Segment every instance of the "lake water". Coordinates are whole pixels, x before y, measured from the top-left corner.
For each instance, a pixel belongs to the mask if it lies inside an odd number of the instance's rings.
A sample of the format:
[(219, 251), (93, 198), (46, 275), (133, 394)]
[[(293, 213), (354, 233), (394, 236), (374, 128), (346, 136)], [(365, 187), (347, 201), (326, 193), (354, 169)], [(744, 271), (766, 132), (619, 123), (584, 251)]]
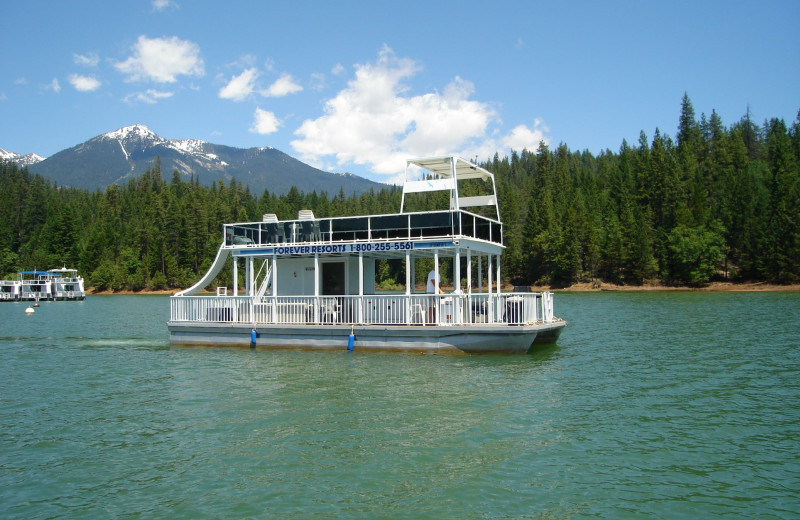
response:
[(166, 326), (169, 298), (152, 296), (91, 296), (84, 302), (44, 302), (32, 317), (24, 314), (25, 304), (0, 303), (0, 517), (5, 519), (210, 518), (461, 518), (798, 518), (800, 514), (800, 293), (594, 293), (556, 295), (556, 314), (570, 321), (558, 345), (517, 356), (453, 356), (169, 347)]

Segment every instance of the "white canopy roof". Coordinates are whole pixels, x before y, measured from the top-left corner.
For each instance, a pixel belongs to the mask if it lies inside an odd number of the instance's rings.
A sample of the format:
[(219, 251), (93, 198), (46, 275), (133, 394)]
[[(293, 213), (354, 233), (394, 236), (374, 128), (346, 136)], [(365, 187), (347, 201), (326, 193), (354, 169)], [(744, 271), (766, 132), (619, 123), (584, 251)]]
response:
[[(493, 174), (477, 165), (456, 156), (411, 159), (407, 161), (406, 174), (401, 203), (401, 213), (404, 207), (406, 194), (411, 193), (439, 191), (450, 191), (450, 207), (454, 210), (475, 206), (494, 206), (499, 221), (499, 208), (496, 195), (496, 189)], [(486, 195), (467, 197), (459, 197), (458, 190), (458, 180), (477, 179), (491, 182), (491, 193)], [(408, 180), (409, 170), (413, 167), (418, 167), (432, 174), (432, 178), (417, 180)]]

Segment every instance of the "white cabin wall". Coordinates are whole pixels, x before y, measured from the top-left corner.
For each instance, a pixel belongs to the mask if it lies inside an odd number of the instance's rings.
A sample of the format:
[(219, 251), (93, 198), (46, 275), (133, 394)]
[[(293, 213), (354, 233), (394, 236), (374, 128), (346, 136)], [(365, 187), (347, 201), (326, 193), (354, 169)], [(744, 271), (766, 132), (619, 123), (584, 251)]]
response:
[(277, 276), (278, 288), (280, 295), (314, 295), (314, 262), (313, 258), (287, 258), (277, 260)]

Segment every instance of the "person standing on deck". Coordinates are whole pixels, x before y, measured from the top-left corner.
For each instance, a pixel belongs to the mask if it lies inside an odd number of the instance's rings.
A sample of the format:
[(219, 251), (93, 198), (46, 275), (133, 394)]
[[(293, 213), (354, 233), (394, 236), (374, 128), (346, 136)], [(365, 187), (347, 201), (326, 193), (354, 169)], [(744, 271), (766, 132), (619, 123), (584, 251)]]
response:
[[(427, 282), (426, 293), (435, 295), (437, 286), (441, 280), (438, 272), (434, 270), (431, 270), (428, 276)], [(428, 317), (428, 323), (434, 324), (437, 322), (436, 317), (436, 309), (437, 299), (429, 298)], [(439, 285), (438, 293), (442, 294), (443, 292)]]
[(441, 280), (438, 272), (431, 270), (428, 276), (426, 292), (429, 294), (435, 294), (437, 285), (439, 285), (438, 293), (443, 294), (440, 284)]

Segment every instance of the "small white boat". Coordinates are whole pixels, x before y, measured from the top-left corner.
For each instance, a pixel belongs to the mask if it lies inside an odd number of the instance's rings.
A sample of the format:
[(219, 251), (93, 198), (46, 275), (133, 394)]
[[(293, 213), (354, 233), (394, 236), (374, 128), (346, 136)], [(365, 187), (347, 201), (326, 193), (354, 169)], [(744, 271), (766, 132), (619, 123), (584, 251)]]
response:
[(21, 282), (18, 280), (0, 280), (0, 301), (21, 301)]
[[(210, 269), (196, 285), (171, 297), (169, 329), (172, 344), (236, 345), (266, 348), (385, 350), (437, 352), (526, 352), (535, 344), (554, 343), (567, 323), (553, 315), (553, 293), (502, 293), (499, 281), (503, 236), (493, 174), (456, 156), (408, 160), (399, 214), (327, 218), (315, 218), (311, 211), (301, 210), (296, 220), (280, 221), (273, 215), (265, 215), (262, 222), (224, 224), (222, 244)], [(404, 291), (393, 293), (376, 290), (376, 264), (380, 259), (403, 263), (405, 275)], [(455, 284), (452, 293), (442, 294), (439, 275), (430, 274), (427, 291), (414, 288), (418, 266), (437, 274), (446, 262)], [(218, 288), (216, 295), (205, 296), (196, 294), (212, 282), (232, 255), (234, 289)], [(444, 209), (425, 211), (404, 211), (411, 197), (434, 195), (445, 191)], [(242, 263), (244, 268), (244, 292), (238, 290)]]
[(53, 299), (58, 300), (85, 300), (84, 279), (78, 275), (77, 269), (70, 269), (65, 267), (47, 270), (51, 277)]
[(53, 299), (52, 292), (52, 285), (51, 276), (48, 271), (33, 270), (29, 271), (20, 271), (18, 274), (18, 279), (21, 285), (21, 300), (26, 301), (32, 301), (37, 302), (42, 300), (49, 301)]

